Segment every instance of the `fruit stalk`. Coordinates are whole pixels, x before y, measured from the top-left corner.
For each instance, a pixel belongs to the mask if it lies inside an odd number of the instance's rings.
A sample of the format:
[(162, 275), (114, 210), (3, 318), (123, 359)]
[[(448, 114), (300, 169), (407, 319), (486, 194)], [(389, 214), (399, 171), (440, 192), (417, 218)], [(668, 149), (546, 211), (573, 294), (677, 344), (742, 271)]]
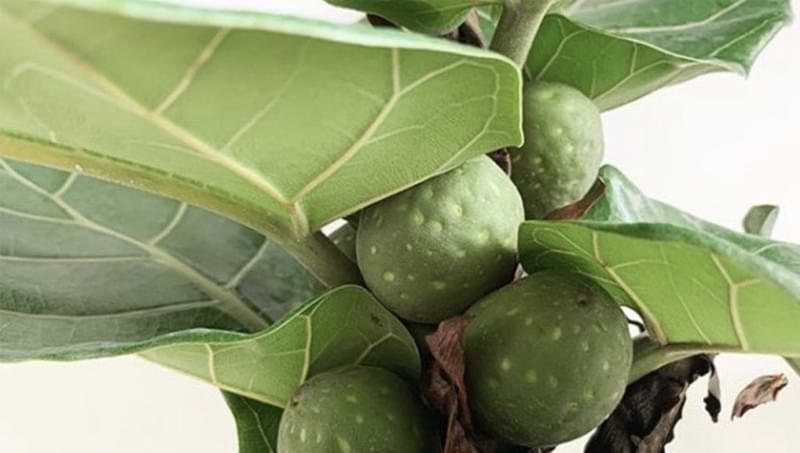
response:
[(505, 0), (504, 9), (489, 49), (504, 55), (512, 60), (521, 68), (526, 61), (539, 27), (547, 12), (556, 0)]

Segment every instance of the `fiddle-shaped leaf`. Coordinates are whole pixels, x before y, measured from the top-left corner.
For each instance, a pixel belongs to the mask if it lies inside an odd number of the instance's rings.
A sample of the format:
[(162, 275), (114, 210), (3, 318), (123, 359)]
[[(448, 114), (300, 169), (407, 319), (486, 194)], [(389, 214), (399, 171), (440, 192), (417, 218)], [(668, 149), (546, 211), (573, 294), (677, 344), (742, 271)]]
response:
[[(522, 142), (520, 97), (521, 75), (512, 62), (492, 52), (398, 31), (339, 25), (266, 14), (195, 9), (158, 2), (92, 0), (46, 3), (24, 0), (0, 0), (0, 28), (4, 44), (0, 52), (0, 156), (63, 168), (165, 195), (223, 214), (272, 237), (303, 236), (337, 219), (485, 152)], [(71, 4), (97, 10), (76, 9)]]
[(734, 351), (775, 354), (800, 358), (800, 255), (799, 246), (750, 235), (738, 233), (696, 218), (666, 204), (646, 198), (633, 184), (612, 167), (605, 167), (600, 174), (606, 188), (604, 194), (580, 221), (527, 222), (521, 227), (520, 245), (523, 264), (529, 272), (552, 267), (569, 269), (593, 279), (605, 287), (620, 303), (636, 309), (646, 322), (650, 335), (661, 344), (680, 344), (697, 351)]
[(223, 392), (224, 398), (232, 413), (236, 423), (239, 447), (238, 453), (277, 453), (277, 440), (279, 423), (283, 412), (280, 408), (256, 401), (228, 392)]
[(599, 0), (595, 1), (575, 1), (558, 12), (547, 16), (539, 31), (527, 64), (528, 69), (533, 79), (566, 83), (576, 87), (593, 99), (602, 110), (610, 109), (629, 102), (667, 85), (678, 83), (708, 72), (731, 71), (746, 75), (759, 54), (771, 39), (792, 18), (789, 0)]
[(143, 357), (175, 370), (197, 377), (230, 392), (255, 400), (283, 408), (297, 388), (310, 376), (339, 366), (360, 364), (384, 367), (412, 381), (419, 380), (421, 371), (420, 356), (413, 338), (400, 321), (388, 311), (365, 289), (355, 286), (342, 286), (323, 295), (289, 315), (281, 322), (260, 333), (248, 335), (224, 332), (201, 331), (180, 333), (158, 339), (140, 353)]

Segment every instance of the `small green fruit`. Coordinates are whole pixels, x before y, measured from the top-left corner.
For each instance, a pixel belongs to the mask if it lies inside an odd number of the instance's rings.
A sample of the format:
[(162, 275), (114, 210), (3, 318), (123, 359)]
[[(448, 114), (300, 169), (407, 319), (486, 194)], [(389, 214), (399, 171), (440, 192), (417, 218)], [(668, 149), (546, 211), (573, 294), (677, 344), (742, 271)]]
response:
[(632, 342), (628, 332), (627, 321), (619, 307), (607, 292), (592, 282), (573, 274), (545, 270), (529, 276), (503, 288), (486, 297), (467, 313), (472, 319), (465, 334), (466, 381), (472, 412), (482, 429), (490, 434), (513, 444), (541, 448), (566, 442), (587, 433), (601, 423), (619, 403), (627, 385), (632, 358)]
[(527, 219), (541, 219), (553, 210), (566, 206), (583, 198), (595, 182), (603, 159), (604, 150), (603, 133), (599, 110), (592, 101), (575, 88), (557, 83), (537, 82), (526, 87), (523, 96), (523, 108), (525, 143), (521, 148), (512, 151), (512, 178), (522, 195)]
[(370, 452), (393, 453), (434, 453), (439, 451), (433, 422), (422, 403), (403, 380), (389, 371), (376, 367), (354, 366), (342, 368), (315, 376), (305, 383), (292, 398), (280, 421), (278, 440), (278, 453), (365, 453)]
[(517, 230), (524, 217), (521, 197), (510, 180), (488, 157), (479, 157), (445, 174), (431, 179), (368, 208), (362, 213), (356, 238), (357, 260), (367, 285), (388, 308), (404, 319), (426, 323), (434, 323), (463, 312), (473, 302), (511, 279), (517, 264)]
[(356, 230), (349, 224), (347, 223), (342, 225), (330, 234), (329, 238), (337, 248), (346, 256), (354, 262), (356, 262), (355, 242)]

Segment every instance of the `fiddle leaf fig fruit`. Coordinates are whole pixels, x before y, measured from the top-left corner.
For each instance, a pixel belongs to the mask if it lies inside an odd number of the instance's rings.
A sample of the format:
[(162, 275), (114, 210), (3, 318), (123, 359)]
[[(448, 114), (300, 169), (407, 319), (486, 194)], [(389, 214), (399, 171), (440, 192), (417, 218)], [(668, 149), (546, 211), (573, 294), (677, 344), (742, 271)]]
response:
[(527, 219), (542, 219), (549, 213), (581, 199), (595, 183), (604, 153), (603, 131), (599, 112), (596, 106), (577, 89), (558, 83), (537, 82), (526, 86), (523, 95), (524, 129), (527, 140), (521, 148), (512, 151), (512, 179), (522, 195)]
[(522, 202), (519, 194), (510, 180), (490, 158), (481, 157), (366, 209), (361, 215), (356, 241), (358, 263), (367, 285), (381, 302), (403, 319), (420, 322), (435, 323), (462, 312), (483, 295), (511, 280), (517, 265), (516, 234), (519, 224), (524, 220)]
[(528, 276), (491, 294), (482, 300), (468, 316), (472, 318), (465, 335), (466, 380), (472, 412), (483, 430), (510, 443), (535, 448), (548, 447), (574, 439), (590, 431), (609, 415), (621, 399), (627, 384), (632, 357), (632, 343), (628, 331), (626, 318), (612, 297), (598, 285), (578, 275), (563, 272), (545, 271)]
[(292, 398), (281, 419), (278, 440), (278, 453), (380, 452), (385, 453), (435, 453), (439, 450), (435, 433), (435, 424), (412, 387), (397, 376), (382, 368), (357, 366), (342, 368), (318, 375), (301, 386)]

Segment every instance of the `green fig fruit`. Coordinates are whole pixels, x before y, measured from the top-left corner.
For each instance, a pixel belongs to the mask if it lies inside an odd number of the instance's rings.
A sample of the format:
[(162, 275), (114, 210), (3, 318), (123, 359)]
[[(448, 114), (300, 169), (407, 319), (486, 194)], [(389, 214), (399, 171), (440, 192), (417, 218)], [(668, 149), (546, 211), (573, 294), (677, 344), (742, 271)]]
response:
[(554, 210), (566, 206), (583, 198), (595, 182), (603, 159), (604, 151), (603, 133), (599, 110), (592, 101), (575, 88), (558, 83), (536, 82), (526, 87), (523, 94), (523, 127), (526, 140), (521, 148), (511, 150), (512, 162), (512, 179), (522, 195), (527, 219), (541, 219)]
[(487, 157), (483, 156), (467, 162), (461, 166), (369, 207), (362, 212), (356, 239), (357, 260), (367, 285), (382, 303), (401, 318), (424, 323), (435, 323), (460, 313), (482, 296), (511, 280), (517, 265), (517, 230), (524, 217), (521, 198), (510, 179)]
[(407, 383), (397, 376), (382, 368), (362, 366), (350, 366), (317, 375), (301, 386), (292, 398), (280, 420), (277, 453), (366, 453), (370, 452), (391, 453), (434, 453), (439, 451), (437, 436), (433, 427), (435, 422)]
[(472, 412), (482, 430), (504, 441), (533, 448), (552, 446), (577, 438), (599, 425), (619, 403), (627, 385), (632, 359), (632, 344), (626, 319), (619, 306), (607, 292), (595, 283), (575, 274), (553, 271), (543, 271), (526, 277), (491, 294), (474, 306), (467, 314), (471, 320), (465, 333), (465, 377)]
[(355, 239), (356, 235), (356, 231), (349, 223), (345, 223), (330, 234), (329, 238), (337, 248), (346, 256), (354, 262), (356, 262)]

